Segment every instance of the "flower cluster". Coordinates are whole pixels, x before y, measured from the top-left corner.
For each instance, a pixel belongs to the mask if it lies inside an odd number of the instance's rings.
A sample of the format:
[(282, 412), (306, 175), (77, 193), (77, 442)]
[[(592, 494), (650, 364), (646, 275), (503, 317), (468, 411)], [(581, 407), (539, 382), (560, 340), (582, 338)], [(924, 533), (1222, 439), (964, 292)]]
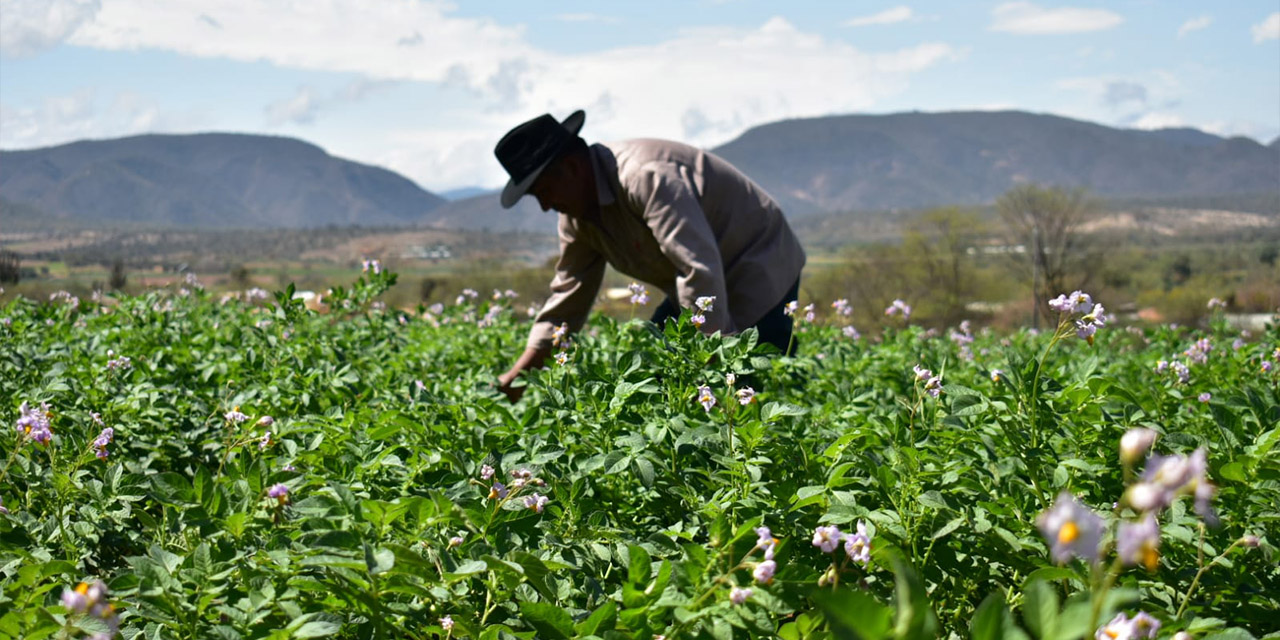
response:
[(857, 329), (853, 325), (848, 325), (842, 328), (843, 335), (847, 338), (855, 340), (859, 339), (861, 336)]
[(798, 309), (798, 301), (794, 300), (785, 304), (783, 309), (784, 315), (789, 316), (795, 316), (796, 312)]
[(647, 289), (644, 285), (634, 282), (627, 286), (631, 293), (630, 300), (630, 304), (642, 306), (646, 305), (649, 301), (649, 295)]
[(1211, 297), (1207, 304), (1207, 308), (1210, 310), (1219, 309), (1226, 309), (1227, 305), (1225, 301), (1221, 299), (1216, 297)]
[(105, 427), (91, 444), (95, 450), (96, 457), (100, 459), (106, 459), (109, 454), (106, 447), (114, 440), (114, 430), (110, 427)]
[(1208, 355), (1213, 349), (1209, 338), (1201, 338), (1190, 347), (1183, 352), (1189, 362), (1196, 364), (1202, 364), (1207, 363)]
[(250, 417), (240, 411), (240, 407), (237, 405), (230, 411), (224, 414), (224, 419), (229, 423), (233, 425), (238, 425), (248, 420)]
[(114, 608), (107, 600), (107, 589), (105, 584), (99, 580), (91, 584), (82, 582), (73, 589), (64, 589), (61, 599), (62, 604), (69, 613), (87, 615), (102, 621), (107, 626), (107, 631), (95, 633), (88, 638), (92, 640), (110, 640), (119, 632), (119, 620)]
[[(812, 544), (824, 553), (830, 554), (835, 552), (843, 543), (844, 552), (850, 561), (860, 564), (864, 569), (869, 566), (871, 558), (870, 554), (872, 543), (864, 521), (858, 520), (854, 533), (844, 533), (835, 525), (820, 526), (815, 528)], [(836, 583), (839, 570), (836, 561), (831, 566), (819, 579), (819, 586)]]
[(127, 370), (132, 367), (131, 359), (127, 356), (116, 356), (112, 350), (108, 350), (107, 355), (109, 359), (106, 364), (108, 371)]
[(970, 320), (965, 320), (960, 323), (958, 330), (952, 331), (949, 336), (951, 341), (958, 345), (961, 357), (972, 362), (974, 358), (970, 345), (974, 340)]
[(916, 381), (923, 381), (925, 391), (935, 398), (939, 397), (943, 390), (941, 382), (941, 376), (935, 376), (931, 370), (924, 368), (919, 365), (914, 365), (913, 369)]
[(706, 322), (705, 314), (710, 312), (714, 309), (715, 296), (700, 296), (695, 301), (696, 312), (691, 316), (690, 321), (695, 327), (702, 327)]
[(1207, 479), (1207, 454), (1205, 448), (1198, 448), (1189, 455), (1151, 456), (1138, 482), (1129, 487), (1124, 496), (1124, 503), (1140, 512), (1156, 512), (1171, 505), (1181, 495), (1193, 496), (1195, 510), (1209, 525), (1217, 522), (1211, 503), (1217, 489)]
[(455, 302), (457, 305), (461, 305), (465, 303), (469, 300), (475, 300), (479, 295), (476, 290), (469, 288), (464, 288), (461, 294), (456, 298)]
[(568, 342), (568, 337), (569, 328), (567, 323), (562, 323), (552, 331), (552, 347), (558, 347), (567, 348)]
[(1102, 304), (1093, 302), (1090, 295), (1082, 291), (1076, 290), (1069, 295), (1062, 294), (1048, 302), (1050, 308), (1066, 316), (1080, 315), (1074, 320), (1077, 336), (1088, 341), (1091, 346), (1097, 329), (1104, 326), (1109, 319)]
[(893, 316), (901, 314), (904, 320), (908, 320), (913, 309), (901, 299), (896, 299), (884, 310), (884, 315), (889, 316)]
[(511, 289), (502, 290), (494, 289), (491, 298), (494, 301), (500, 301), (504, 299), (515, 299), (519, 297), (518, 293)]
[(771, 584), (777, 569), (777, 565), (774, 556), (778, 541), (772, 535), (770, 528), (762, 525), (755, 530), (758, 536), (757, 543), (750, 553), (754, 553), (757, 549), (763, 551), (763, 559), (754, 566), (752, 574), (755, 581), (761, 584)]
[(836, 299), (830, 304), (835, 313), (840, 316), (850, 316), (852, 313), (852, 307), (847, 299)]
[(1096, 640), (1136, 640), (1142, 638), (1156, 638), (1161, 625), (1160, 621), (1143, 612), (1139, 612), (1134, 618), (1130, 619), (1123, 613), (1119, 614), (1108, 623), (1097, 630), (1095, 636)]
[(381, 273), (383, 268), (379, 260), (373, 259), (364, 259), (362, 262), (362, 273), (372, 272), (375, 276)]
[(39, 408), (34, 408), (23, 402), (20, 408), (20, 416), (15, 425), (18, 432), (38, 443), (46, 445), (52, 440), (51, 424), (52, 412), (48, 404), (42, 402)]

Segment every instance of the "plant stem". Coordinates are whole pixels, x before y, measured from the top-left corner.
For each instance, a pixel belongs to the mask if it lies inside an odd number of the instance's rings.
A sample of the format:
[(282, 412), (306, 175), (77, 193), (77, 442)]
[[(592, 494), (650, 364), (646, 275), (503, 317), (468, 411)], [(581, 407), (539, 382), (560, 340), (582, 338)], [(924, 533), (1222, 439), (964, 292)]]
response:
[(1199, 568), (1193, 579), (1174, 618), (1181, 618), (1188, 604), (1193, 593), (1198, 586), (1201, 576), (1211, 567), (1224, 557), (1233, 549), (1241, 543), (1239, 538), (1206, 565), (1203, 560), (1203, 547), (1205, 530), (1205, 526), (1202, 522), (1199, 527), (1200, 531), (1199, 558), (1198, 560)]

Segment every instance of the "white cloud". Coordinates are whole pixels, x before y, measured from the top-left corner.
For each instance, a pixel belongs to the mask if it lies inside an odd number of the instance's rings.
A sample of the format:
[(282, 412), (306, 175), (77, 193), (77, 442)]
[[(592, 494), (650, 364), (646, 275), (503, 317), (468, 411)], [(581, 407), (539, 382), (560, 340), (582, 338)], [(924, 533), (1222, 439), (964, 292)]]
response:
[(100, 8), (100, 0), (6, 0), (0, 11), (0, 53), (16, 57), (30, 56), (58, 45), (82, 25), (91, 20)]
[(844, 23), (845, 26), (854, 27), (874, 25), (889, 24), (910, 20), (913, 16), (912, 8), (905, 6), (897, 6), (871, 15), (854, 18), (849, 20)]
[(1017, 1), (1001, 4), (992, 10), (993, 22), (989, 30), (1028, 35), (1076, 33), (1104, 30), (1112, 28), (1122, 23), (1124, 18), (1109, 10), (1066, 7), (1054, 8), (1044, 8), (1030, 2)]
[(1191, 32), (1203, 29), (1209, 26), (1212, 22), (1212, 16), (1204, 15), (1185, 21), (1180, 27), (1177, 32), (1177, 36), (1180, 38)]
[(392, 82), (361, 78), (351, 82), (327, 96), (322, 95), (318, 90), (310, 86), (299, 87), (292, 97), (273, 102), (265, 108), (268, 124), (275, 126), (287, 124), (312, 124), (320, 112), (342, 104), (357, 102), (364, 99), (372, 93), (390, 86)]
[(1188, 126), (1183, 118), (1174, 113), (1152, 111), (1144, 114), (1132, 123), (1132, 128), (1150, 130), (1168, 128), (1176, 128)]
[(78, 139), (99, 139), (149, 133), (189, 131), (207, 126), (209, 120), (198, 113), (165, 113), (154, 103), (134, 93), (120, 92), (104, 102), (96, 90), (85, 88), (69, 94), (47, 97), (36, 105), (17, 107), (0, 103), (0, 148), (10, 149), (48, 146)]
[[(377, 135), (344, 134), (316, 127), (315, 140), (335, 152), (386, 164), (431, 188), (501, 184), (505, 177), (492, 155), (492, 146), (511, 126), (545, 111), (562, 117), (578, 107), (588, 110), (586, 137), (593, 141), (642, 136), (668, 137), (707, 147), (725, 142), (752, 126), (781, 119), (868, 110), (906, 89), (914, 74), (962, 57), (964, 52), (942, 42), (921, 42), (894, 50), (871, 52), (800, 29), (779, 17), (754, 28), (708, 27), (675, 31), (667, 39), (650, 44), (563, 55), (535, 48), (526, 41), (522, 27), (453, 16), (451, 5), (431, 0), (288, 2), (284, 0), (260, 0), (253, 11), (244, 11), (240, 0), (106, 0), (94, 20), (69, 35), (70, 44), (110, 50), (156, 49), (200, 57), (271, 63), (278, 67), (359, 74), (372, 81), (418, 81), (434, 84), (451, 97), (450, 113), (439, 107), (430, 120), (440, 128), (377, 141)], [(340, 98), (305, 87), (267, 108), (267, 119), (281, 126), (314, 119)]]
[(1280, 39), (1280, 12), (1276, 12), (1271, 14), (1261, 22), (1251, 27), (1251, 31), (1254, 43), (1260, 43), (1272, 39)]
[(299, 88), (291, 98), (273, 103), (267, 106), (266, 113), (269, 123), (277, 126), (285, 123), (306, 124), (313, 122), (318, 108), (318, 100), (315, 89), (303, 86)]

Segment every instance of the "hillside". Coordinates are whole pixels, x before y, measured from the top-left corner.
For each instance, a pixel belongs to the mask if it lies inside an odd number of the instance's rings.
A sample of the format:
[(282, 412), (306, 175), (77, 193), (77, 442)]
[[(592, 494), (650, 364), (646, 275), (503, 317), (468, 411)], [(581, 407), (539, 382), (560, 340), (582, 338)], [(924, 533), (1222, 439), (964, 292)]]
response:
[(714, 150), (761, 183), (794, 214), (833, 211), (915, 208), (935, 205), (988, 203), (1020, 182), (1083, 187), (1102, 197), (1158, 197), (1280, 191), (1280, 149), (1245, 138), (1223, 138), (1193, 129), (1125, 130), (1055, 116), (1017, 112), (956, 112), (839, 116), (778, 122), (753, 128), (736, 139)]
[(146, 135), (110, 140), (83, 141), (41, 149), (0, 152), (0, 191), (10, 203), (45, 212), (52, 220), (97, 225), (134, 224), (180, 227), (312, 227), (330, 225), (401, 225), (415, 223), (445, 201), (393, 171), (332, 157), (318, 147), (295, 139), (249, 135), (215, 133), (191, 135)]

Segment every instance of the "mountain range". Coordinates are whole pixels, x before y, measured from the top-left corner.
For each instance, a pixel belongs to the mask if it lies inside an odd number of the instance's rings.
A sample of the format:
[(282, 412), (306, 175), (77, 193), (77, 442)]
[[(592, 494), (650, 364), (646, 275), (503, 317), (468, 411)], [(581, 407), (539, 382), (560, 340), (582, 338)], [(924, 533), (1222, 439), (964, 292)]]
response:
[[(1019, 183), (1085, 187), (1098, 196), (1113, 198), (1205, 196), (1280, 192), (1280, 138), (1266, 145), (1245, 137), (1226, 138), (1194, 129), (1132, 130), (1049, 115), (1007, 111), (851, 115), (781, 121), (752, 128), (731, 142), (713, 149), (767, 189), (793, 218), (835, 212), (911, 209), (933, 205), (984, 205)], [(444, 228), (553, 231), (555, 218), (526, 197), (513, 211), (502, 210), (493, 191), (449, 202), (391, 171), (330, 156), (318, 147), (296, 139), (238, 134), (213, 133), (189, 135), (145, 135), (112, 140), (82, 141), (48, 148), (0, 152), (0, 222), (40, 217), (62, 222), (151, 224), (176, 227), (298, 228), (331, 225), (393, 226), (417, 225)], [(447, 192), (452, 198), (468, 195), (466, 189)]]

